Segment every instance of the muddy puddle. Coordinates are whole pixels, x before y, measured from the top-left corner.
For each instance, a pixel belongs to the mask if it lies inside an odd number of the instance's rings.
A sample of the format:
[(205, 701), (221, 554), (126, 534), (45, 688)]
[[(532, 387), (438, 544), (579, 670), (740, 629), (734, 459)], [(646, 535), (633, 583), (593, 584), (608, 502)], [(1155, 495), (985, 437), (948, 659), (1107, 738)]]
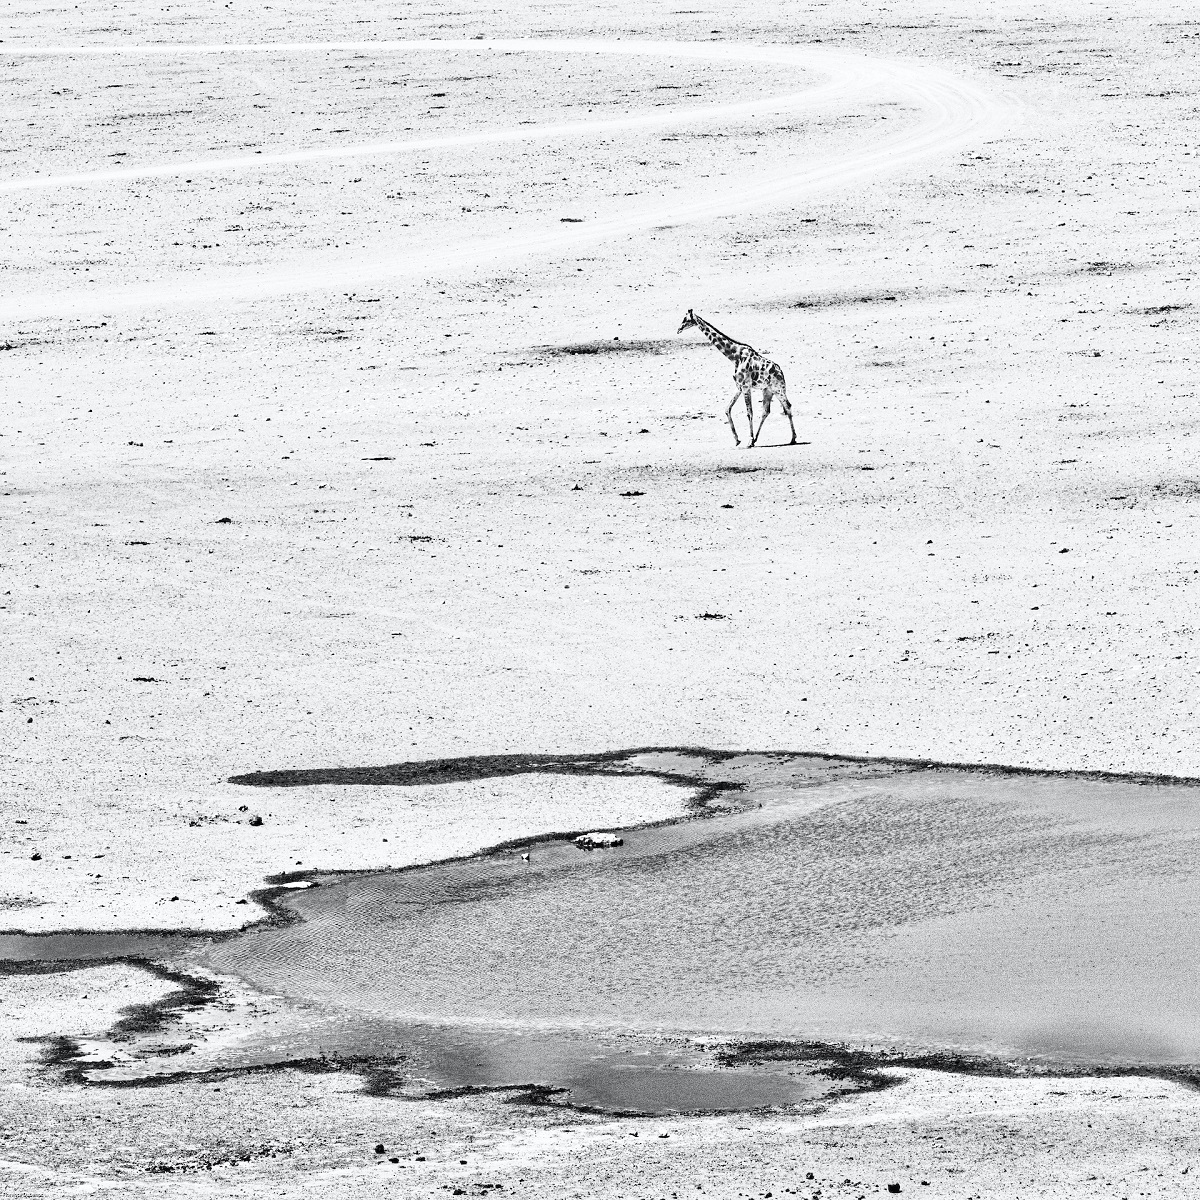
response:
[[(223, 988), (220, 1005), (180, 993), (139, 1029), (74, 1045), (76, 1068), (94, 1082), (127, 1083), (184, 1072), (259, 1068), (285, 1062), (357, 1064), (375, 1087), (403, 1096), (500, 1087), (531, 1098), (610, 1111), (708, 1111), (794, 1105), (881, 1084), (880, 1063), (905, 1062), (1005, 1071), (1144, 1071), (1191, 1078), (1200, 1055), (1200, 786), (770, 755), (641, 752), (593, 759), (464, 761), (447, 766), (447, 777), (537, 771), (656, 774), (696, 789), (695, 820), (621, 833), (622, 845), (585, 851), (565, 837), (406, 871), (309, 876), (315, 887), (272, 893), (281, 920), (226, 938), (117, 935), (0, 936), (0, 958), (15, 963), (144, 957)], [(431, 780), (406, 765), (341, 780), (358, 784)], [(275, 773), (239, 781), (302, 785), (315, 780)]]

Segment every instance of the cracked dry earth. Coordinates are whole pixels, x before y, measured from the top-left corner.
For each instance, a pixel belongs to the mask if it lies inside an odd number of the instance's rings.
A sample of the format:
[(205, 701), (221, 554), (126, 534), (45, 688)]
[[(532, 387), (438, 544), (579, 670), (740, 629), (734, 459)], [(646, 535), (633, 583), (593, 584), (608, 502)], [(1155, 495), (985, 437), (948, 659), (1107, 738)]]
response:
[[(687, 794), (658, 780), (540, 777), (403, 788), (246, 790), (224, 781), (244, 771), (686, 744), (1200, 776), (1195, 693), (1194, 249), (1193, 25), (1141, 0), (1115, 8), (1011, 1), (953, 14), (925, 0), (795, 10), (768, 2), (700, 13), (612, 4), (388, 11), (354, 0), (340, 5), (15, 8), (5, 24), (6, 179), (495, 128), (772, 96), (819, 83), (818, 71), (697, 59), (537, 60), (462, 50), (442, 61), (338, 53), (139, 62), (15, 54), (19, 47), (159, 42), (224, 43), (557, 37), (812, 45), (937, 65), (1001, 101), (1012, 120), (954, 148), (791, 200), (588, 239), (588, 224), (698, 203), (726, 188), (764, 195), (772, 177), (923, 121), (912, 93), (874, 89), (839, 107), (404, 158), (389, 155), (6, 192), (0, 243), (6, 416), (3, 428), (3, 930), (235, 928), (263, 914), (246, 896), (276, 872), (402, 866), (557, 830), (614, 827), (680, 815)], [(632, 1120), (509, 1104), (502, 1094), (416, 1102), (373, 1094), (350, 1072), (286, 1070), (115, 1089), (70, 1083), (44, 1062), (54, 1036), (95, 1036), (165, 986), (129, 964), (3, 978), (0, 1176), (11, 1195), (415, 1195), (868, 1197), (888, 1189), (955, 1197), (1187, 1195), (1200, 1164), (1196, 1092), (1152, 1078), (1002, 1080), (905, 1069), (891, 1089), (802, 1111)], [(784, 364), (804, 447), (735, 452), (721, 418), (729, 366), (706, 346), (672, 334), (689, 306)], [(259, 296), (208, 289), (212, 280), (265, 278), (285, 267), (305, 288)], [(473, 267), (473, 245), (517, 235), (544, 248)], [(117, 306), (113, 295), (153, 284), (155, 298)]]

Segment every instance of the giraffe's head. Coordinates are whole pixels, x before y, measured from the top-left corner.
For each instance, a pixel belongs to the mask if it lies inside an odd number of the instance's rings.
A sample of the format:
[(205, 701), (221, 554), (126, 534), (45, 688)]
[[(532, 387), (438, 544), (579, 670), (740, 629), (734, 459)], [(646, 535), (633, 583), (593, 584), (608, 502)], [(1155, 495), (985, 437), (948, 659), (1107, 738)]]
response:
[(677, 333), (683, 333), (687, 328), (695, 327), (697, 323), (693, 312), (690, 308), (687, 312)]

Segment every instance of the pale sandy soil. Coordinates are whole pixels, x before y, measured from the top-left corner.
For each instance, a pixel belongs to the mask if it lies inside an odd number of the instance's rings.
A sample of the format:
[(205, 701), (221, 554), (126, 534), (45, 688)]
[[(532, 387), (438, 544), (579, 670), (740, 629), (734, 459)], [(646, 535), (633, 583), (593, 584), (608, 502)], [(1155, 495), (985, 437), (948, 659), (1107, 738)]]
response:
[[(238, 924), (237, 897), (276, 870), (409, 863), (540, 831), (656, 819), (679, 813), (686, 793), (651, 782), (545, 779), (426, 789), (253, 792), (223, 782), (235, 772), (478, 754), (694, 744), (1200, 775), (1196, 723), (1194, 467), (1194, 25), (1165, 21), (1162, 6), (1005, 3), (960, 16), (918, 3), (678, 13), (656, 4), (383, 11), (366, 4), (99, 6), (8, 13), (4, 47), (149, 41), (230, 42), (551, 36), (794, 41), (937, 62), (1024, 113), (974, 145), (781, 207), (640, 232), (483, 271), (268, 299), (13, 321), (0, 332), (4, 373), (2, 583), (3, 929)], [(28, 1064), (36, 1047), (6, 1042), (5, 1101), (17, 1189), (117, 1183), (106, 1156), (127, 1143), (135, 1171), (117, 1191), (278, 1195), (300, 1187), (379, 1188), (368, 1142), (439, 1137), (506, 1145), (533, 1194), (671, 1195), (695, 1164), (709, 1192), (753, 1194), (844, 1178), (964, 1195), (1181, 1192), (1196, 1153), (1194, 1095), (1153, 1081), (1015, 1084), (926, 1076), (815, 1118), (676, 1122), (667, 1141), (541, 1134), (538, 1119), (483, 1100), (418, 1110), (359, 1095), (357, 1079), (285, 1075), (121, 1093), (50, 1087)], [(326, 160), (239, 174), (6, 194), (0, 241), (2, 300), (231, 271), (456, 250), (476, 238), (679, 202), (802, 163), (921, 116), (903, 96), (803, 117), (393, 159)], [(352, 59), (158, 65), (4, 58), (6, 178), (156, 161), (369, 140), (765, 96), (816, 82), (775, 65), (635, 62), (485, 65), (464, 55), (400, 67)], [(735, 452), (719, 414), (730, 389), (728, 363), (675, 328), (689, 305), (784, 363), (804, 447)], [(100, 1032), (138, 978), (118, 969), (5, 982), (16, 1033)], [(145, 1163), (224, 1139), (239, 1146), (311, 1139), (301, 1155), (162, 1182)], [(585, 356), (545, 349), (617, 339), (642, 348)], [(421, 1195), (447, 1182), (407, 1171), (387, 1186)]]

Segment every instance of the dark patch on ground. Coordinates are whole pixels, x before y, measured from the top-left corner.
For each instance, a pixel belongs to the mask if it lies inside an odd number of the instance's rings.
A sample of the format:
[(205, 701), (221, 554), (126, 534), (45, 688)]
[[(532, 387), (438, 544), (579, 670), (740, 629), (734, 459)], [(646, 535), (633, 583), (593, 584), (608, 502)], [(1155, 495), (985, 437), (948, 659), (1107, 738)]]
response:
[(557, 346), (547, 346), (535, 347), (540, 353), (553, 356), (578, 356), (618, 354), (625, 353), (662, 354), (697, 348), (699, 344), (670, 339), (642, 339), (624, 340), (615, 338), (611, 340), (601, 340)]
[(1127, 273), (1147, 269), (1143, 266), (1138, 264), (1125, 262), (1111, 262), (1102, 260), (1090, 262), (1064, 272), (1068, 275), (1083, 275), (1106, 276), (1121, 273)]
[[(782, 297), (756, 303), (749, 307), (764, 310), (846, 307), (860, 304), (884, 304), (898, 302), (919, 294), (919, 288), (889, 288), (866, 291), (842, 291), (807, 293), (797, 296)], [(932, 291), (923, 294), (933, 295)]]
[(1124, 310), (1130, 314), (1152, 316), (1163, 316), (1186, 310), (1192, 307), (1191, 303), (1178, 303), (1174, 304), (1163, 304)]
[(1200, 479), (1180, 479), (1160, 482), (1153, 485), (1153, 491), (1159, 495), (1185, 499), (1200, 496)]
[(733, 475), (766, 472), (778, 473), (782, 468), (771, 466), (762, 466), (722, 465), (710, 469), (708, 473), (720, 475)]

